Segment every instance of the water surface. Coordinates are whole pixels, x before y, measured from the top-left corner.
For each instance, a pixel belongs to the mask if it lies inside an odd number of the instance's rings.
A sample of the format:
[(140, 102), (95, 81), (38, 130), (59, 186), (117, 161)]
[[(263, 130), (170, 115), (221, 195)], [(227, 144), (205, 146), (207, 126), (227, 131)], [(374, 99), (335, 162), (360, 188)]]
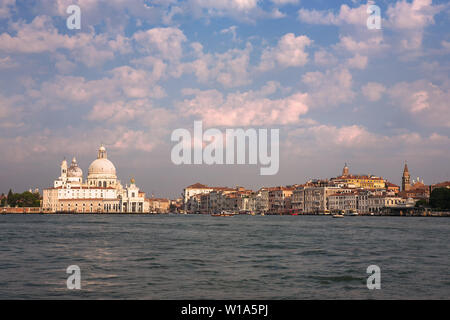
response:
[[(450, 219), (444, 218), (395, 217), (347, 217), (343, 219), (334, 219), (324, 216), (253, 216), (215, 217), (195, 215), (18, 215), (0, 215), (0, 299), (16, 299), (85, 298), (92, 299), (336, 299), (450, 299), (449, 249)], [(381, 290), (368, 290), (366, 284), (366, 268), (373, 263), (381, 268)], [(68, 290), (66, 268), (70, 265), (78, 265), (81, 269), (81, 291)]]

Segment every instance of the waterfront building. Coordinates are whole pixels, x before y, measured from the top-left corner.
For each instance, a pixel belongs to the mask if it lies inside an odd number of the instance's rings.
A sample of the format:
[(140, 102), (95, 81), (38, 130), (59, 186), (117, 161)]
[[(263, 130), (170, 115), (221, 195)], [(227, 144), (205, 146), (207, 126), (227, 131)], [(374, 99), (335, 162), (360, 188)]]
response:
[(335, 193), (342, 188), (336, 187), (306, 187), (304, 190), (304, 212), (307, 213), (324, 214), (328, 209), (328, 196)]
[(303, 213), (304, 211), (305, 188), (305, 186), (298, 186), (293, 192), (291, 202), (292, 209), (296, 212), (300, 212)]
[(381, 195), (371, 195), (368, 197), (367, 206), (367, 212), (374, 213), (380, 213), (384, 207), (385, 205), (385, 196)]
[(255, 204), (256, 206), (255, 211), (261, 213), (267, 213), (269, 209), (269, 196), (270, 188), (262, 187), (258, 192), (258, 193)]
[(357, 211), (358, 207), (358, 192), (352, 191), (354, 192), (349, 192), (333, 193), (328, 196), (328, 209), (332, 212), (341, 211), (348, 212), (353, 211)]
[(230, 195), (236, 193), (238, 189), (234, 189), (225, 187), (219, 187), (221, 188), (216, 188), (208, 194), (208, 208), (207, 213), (219, 213), (223, 210), (234, 210), (237, 205), (231, 204), (233, 200), (229, 200)]
[(269, 209), (269, 190), (270, 188), (263, 187), (257, 191), (250, 194), (248, 207), (249, 206), (248, 210), (255, 213), (267, 213)]
[(439, 188), (446, 188), (450, 189), (450, 181), (447, 181), (443, 182), (431, 185), (430, 188), (430, 194), (434, 189)]
[(187, 207), (188, 200), (197, 195), (209, 193), (215, 189), (212, 188), (207, 186), (200, 183), (196, 183), (187, 187), (183, 190), (183, 202), (185, 205), (185, 210), (191, 209)]
[(387, 208), (392, 208), (409, 206), (413, 206), (415, 205), (415, 201), (408, 201), (408, 200), (401, 197), (395, 196), (387, 196), (385, 197), (384, 198), (384, 207)]
[(269, 191), (269, 212), (275, 214), (280, 214), (287, 213), (291, 208), (291, 199), (293, 192), (296, 189), (292, 187), (284, 187), (280, 186), (273, 189)]
[(201, 198), (202, 194), (200, 193), (198, 194), (196, 194), (187, 199), (188, 200), (183, 199), (184, 212), (187, 213), (200, 213), (200, 208)]
[(343, 169), (342, 175), (331, 179), (331, 184), (341, 187), (350, 188), (378, 189), (384, 189), (386, 185), (385, 186), (385, 181), (382, 177), (378, 177), (373, 175), (354, 175), (349, 173), (349, 169), (346, 163)]
[(400, 186), (397, 185), (390, 182), (386, 182), (386, 189), (389, 193), (389, 191), (395, 193), (393, 194), (398, 194), (400, 191)]
[(161, 198), (150, 198), (145, 200), (148, 202), (149, 210), (150, 213), (169, 213), (170, 208), (170, 204), (171, 204), (169, 199)]
[(252, 190), (247, 190), (242, 187), (231, 188), (225, 187), (211, 187), (198, 183), (184, 188), (183, 195), (184, 211), (187, 213), (197, 213), (208, 214), (220, 212), (224, 210), (235, 211), (250, 211), (251, 207), (251, 196), (253, 192)]
[(148, 212), (148, 205), (146, 205), (145, 194), (136, 185), (134, 179), (131, 179), (130, 184), (123, 187), (117, 178), (115, 165), (107, 158), (106, 148), (102, 145), (98, 150), (97, 159), (92, 162), (88, 170), (88, 174), (86, 182), (83, 181), (83, 171), (78, 165), (76, 158), (73, 158), (70, 167), (64, 158), (60, 166), (60, 175), (54, 182), (52, 188), (44, 189), (43, 194), (43, 201), (42, 208), (44, 212), (104, 213), (141, 213)]

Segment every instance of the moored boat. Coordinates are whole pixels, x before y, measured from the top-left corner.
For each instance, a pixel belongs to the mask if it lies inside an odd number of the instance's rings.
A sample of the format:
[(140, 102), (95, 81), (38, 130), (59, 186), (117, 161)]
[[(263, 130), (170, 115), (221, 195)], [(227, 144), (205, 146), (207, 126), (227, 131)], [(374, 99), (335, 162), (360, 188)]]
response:
[(222, 216), (220, 217), (225, 216), (232, 216), (237, 215), (237, 213), (226, 211), (222, 211), (219, 213), (215, 214), (211, 214), (211, 216)]

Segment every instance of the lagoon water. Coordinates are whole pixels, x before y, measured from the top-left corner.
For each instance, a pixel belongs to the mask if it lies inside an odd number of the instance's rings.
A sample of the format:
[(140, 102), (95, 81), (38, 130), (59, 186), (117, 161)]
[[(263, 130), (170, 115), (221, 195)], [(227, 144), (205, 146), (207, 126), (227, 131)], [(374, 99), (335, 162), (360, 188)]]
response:
[[(217, 217), (196, 215), (0, 215), (0, 299), (269, 299), (450, 299), (450, 218), (389, 217), (350, 217), (335, 219), (325, 216), (251, 216)], [(369, 265), (378, 265), (381, 269), (381, 290), (368, 290), (366, 284), (367, 276), (366, 270)], [(81, 290), (68, 290), (66, 268), (71, 265), (78, 265), (81, 270)]]

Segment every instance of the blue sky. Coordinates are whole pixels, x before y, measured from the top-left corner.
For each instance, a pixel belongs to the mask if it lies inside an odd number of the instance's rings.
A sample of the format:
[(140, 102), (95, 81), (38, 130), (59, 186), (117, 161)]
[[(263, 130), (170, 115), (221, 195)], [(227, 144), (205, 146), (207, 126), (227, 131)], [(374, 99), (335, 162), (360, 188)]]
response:
[[(85, 175), (100, 143), (104, 143), (123, 183), (133, 177), (146, 192), (169, 197), (178, 196), (184, 186), (198, 181), (206, 184), (251, 187), (300, 183), (311, 178), (336, 176), (347, 161), (351, 172), (380, 175), (398, 184), (405, 159), (414, 177), (420, 176), (428, 184), (450, 179), (450, 91), (449, 73), (450, 69), (450, 7), (448, 1), (414, 0), (383, 1), (233, 0), (138, 1), (48, 0), (36, 1), (0, 0), (0, 192), (48, 187), (58, 175), (60, 160), (76, 155)], [(170, 161), (171, 133), (176, 128), (192, 129), (194, 120), (203, 120), (204, 127), (229, 128), (280, 128), (280, 172), (273, 176), (260, 176), (258, 166), (176, 166)], [(68, 30), (66, 7), (75, 3), (81, 8), (81, 30)], [(381, 8), (381, 30), (369, 30), (366, 25), (368, 16), (366, 9), (372, 3)]]

